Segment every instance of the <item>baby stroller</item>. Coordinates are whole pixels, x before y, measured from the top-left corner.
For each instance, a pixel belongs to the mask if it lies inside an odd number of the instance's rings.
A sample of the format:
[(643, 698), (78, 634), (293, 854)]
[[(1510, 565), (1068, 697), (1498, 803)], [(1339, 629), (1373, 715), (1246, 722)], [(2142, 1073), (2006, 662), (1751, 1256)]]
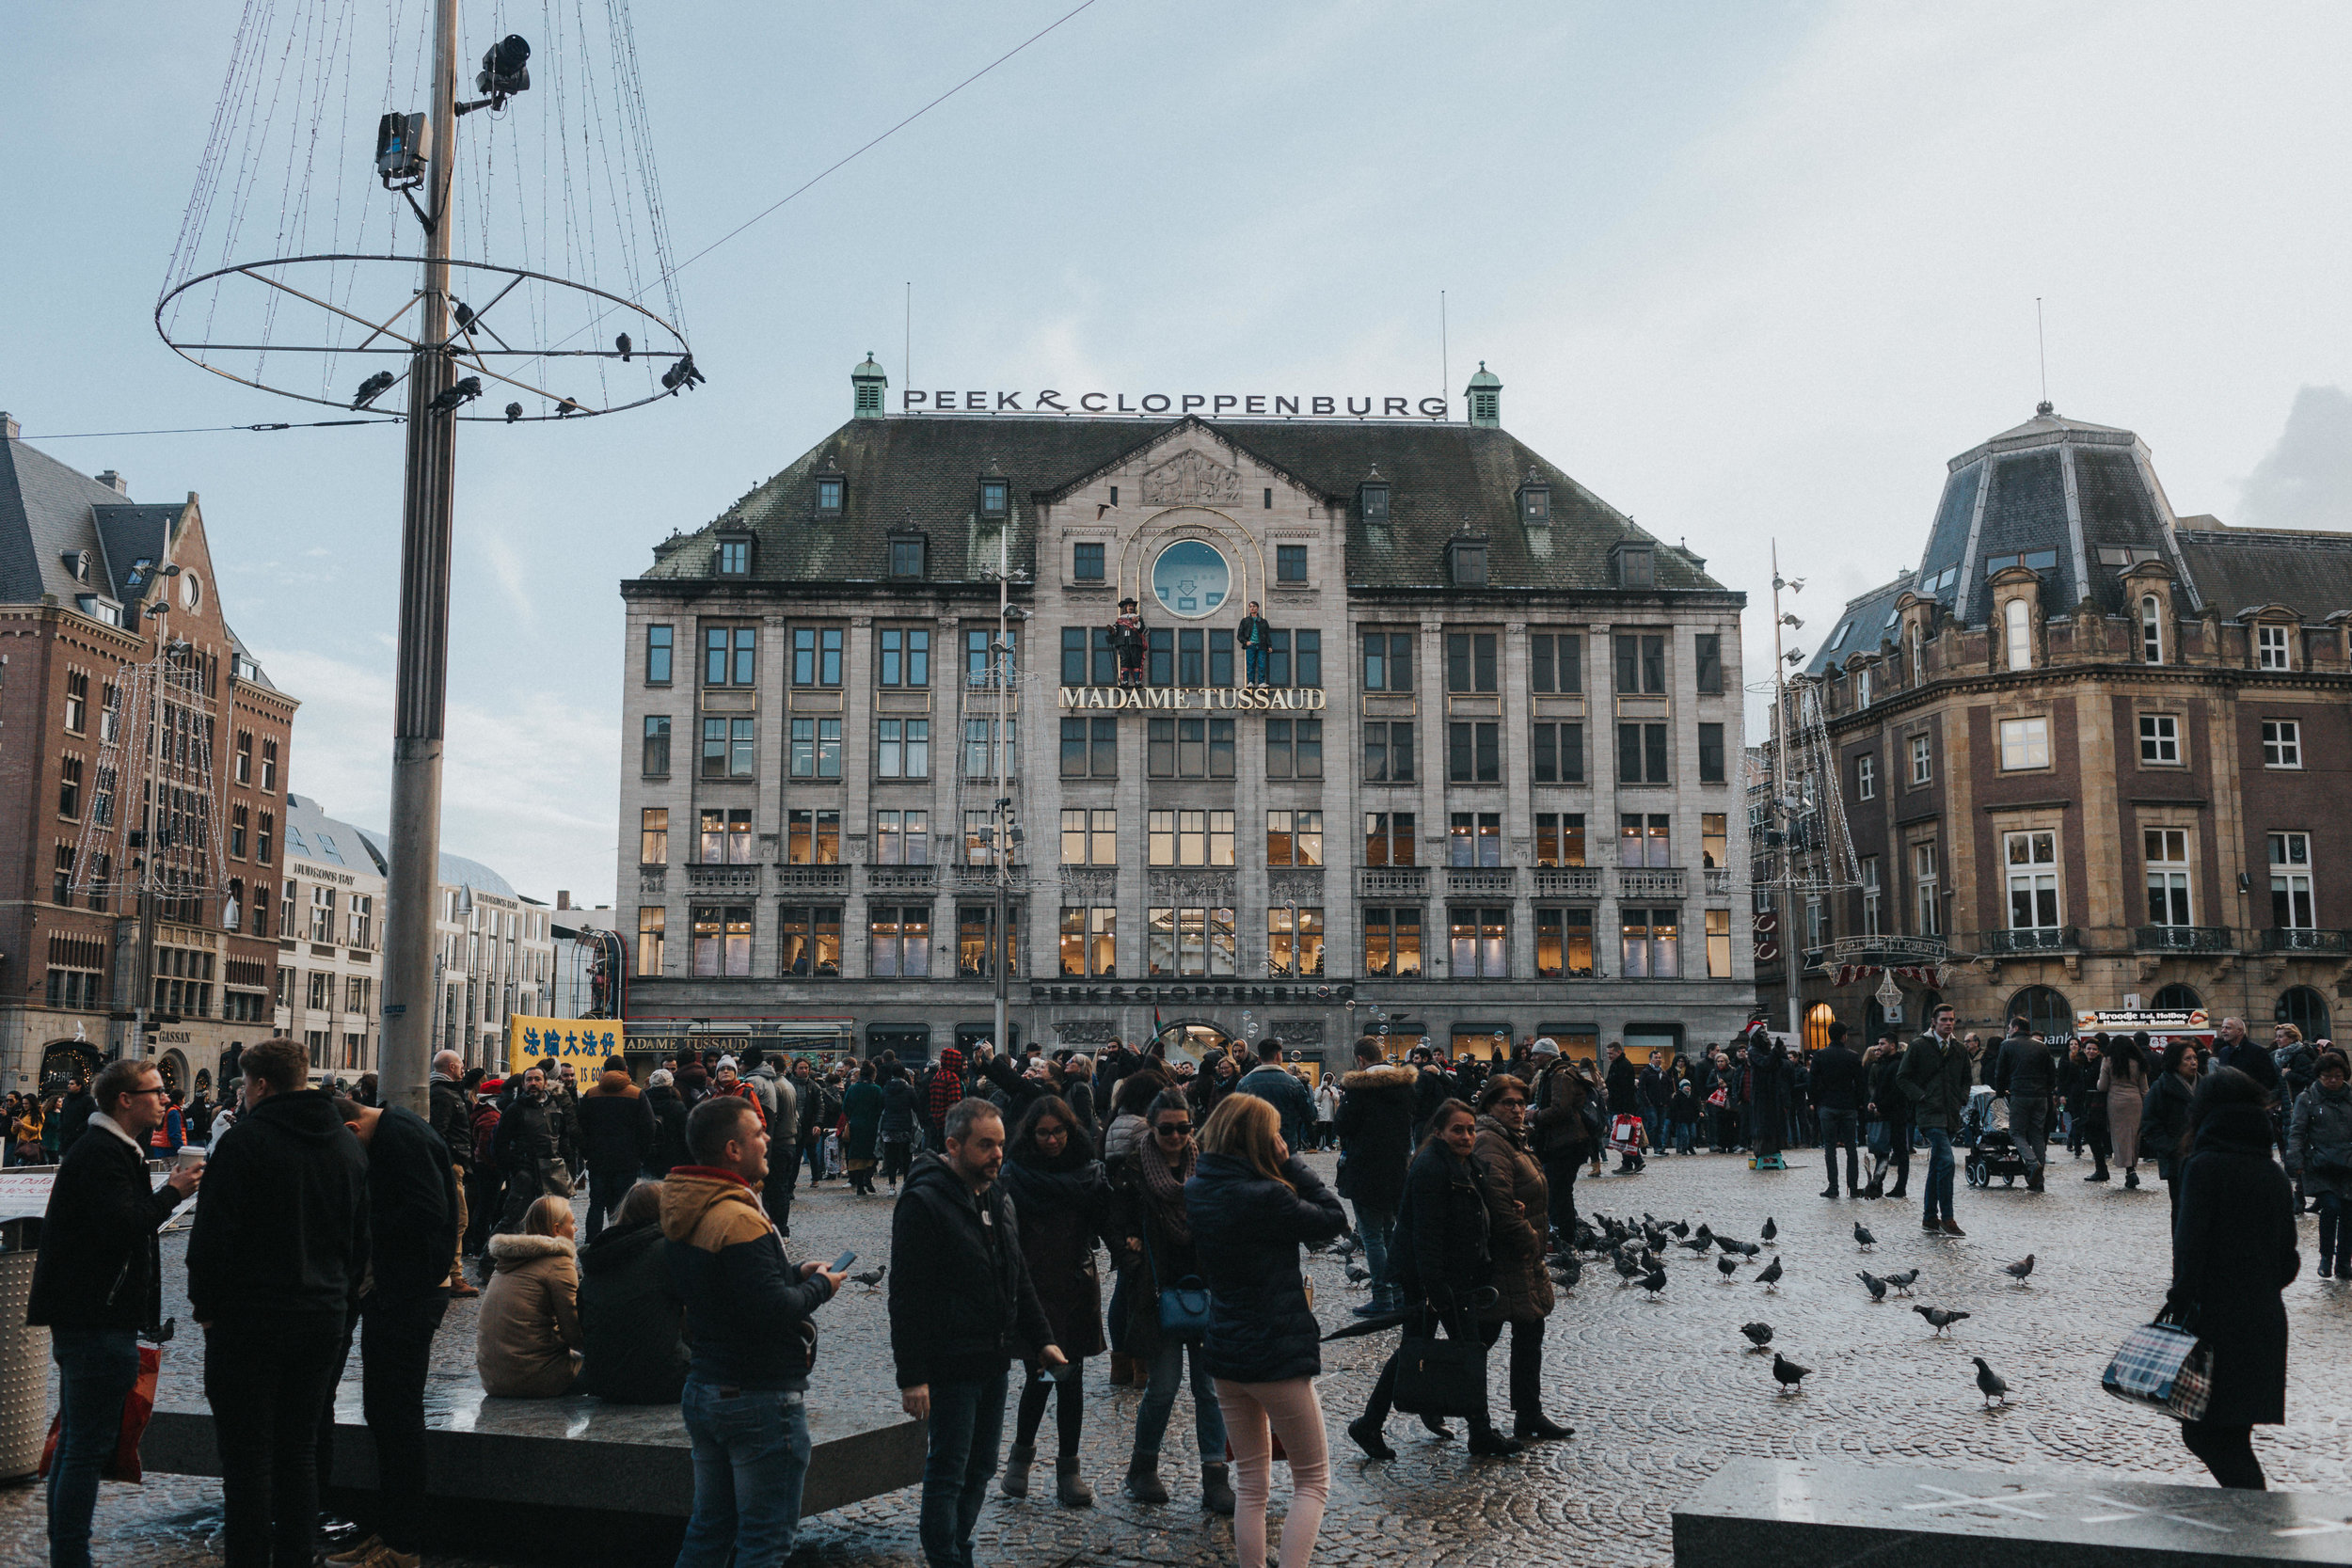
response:
[(2006, 1126), (2006, 1105), (1996, 1105), (1992, 1088), (1979, 1085), (1972, 1089), (1968, 1108), (1963, 1118), (1963, 1136), (1969, 1147), (1963, 1164), (1963, 1173), (1970, 1187), (1986, 1188), (1995, 1177), (2003, 1179), (2006, 1186), (2013, 1186), (2018, 1179), (2028, 1174), (2028, 1165), (2021, 1157), (2014, 1136)]

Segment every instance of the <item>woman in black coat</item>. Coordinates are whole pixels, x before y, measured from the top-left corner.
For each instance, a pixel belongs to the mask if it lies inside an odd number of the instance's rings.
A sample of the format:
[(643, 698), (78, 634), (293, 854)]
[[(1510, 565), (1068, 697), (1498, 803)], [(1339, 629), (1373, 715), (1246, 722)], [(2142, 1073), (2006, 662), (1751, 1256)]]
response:
[[(1442, 1323), (1450, 1339), (1478, 1336), (1476, 1301), (1488, 1292), (1494, 1271), (1487, 1204), (1470, 1157), (1476, 1138), (1475, 1113), (1459, 1100), (1448, 1100), (1430, 1117), (1429, 1133), (1410, 1164), (1395, 1244), (1409, 1336), (1428, 1337)], [(1363, 1415), (1347, 1426), (1350, 1438), (1373, 1459), (1395, 1458), (1383, 1432), (1398, 1376), (1397, 1358), (1393, 1354), (1382, 1371)], [(1502, 1437), (1484, 1416), (1474, 1420), (1471, 1452), (1502, 1456), (1517, 1452), (1519, 1445)], [(1442, 1422), (1424, 1415), (1422, 1423), (1439, 1435), (1450, 1435)]]
[[(1912, 1104), (1897, 1085), (1905, 1052), (1899, 1042), (1875, 1041), (1865, 1059), (1865, 1124), (1883, 1124), (1883, 1130), (1869, 1134), (1873, 1162), (1870, 1189), (1898, 1199), (1906, 1196), (1912, 1139)], [(1896, 1172), (1896, 1184), (1889, 1192), (1883, 1188), (1883, 1179), (1890, 1164)]]
[(1026, 1497), (1036, 1438), (1049, 1391), (1057, 1394), (1057, 1498), (1064, 1507), (1089, 1507), (1093, 1492), (1078, 1472), (1083, 1417), (1082, 1363), (1103, 1350), (1102, 1303), (1094, 1255), (1096, 1239), (1111, 1229), (1107, 1179), (1073, 1108), (1057, 1094), (1034, 1097), (1009, 1140), (1001, 1180), (1016, 1218), (1021, 1246), (1042, 1310), (1067, 1362), (1045, 1380), (1033, 1364), (1022, 1383), (1014, 1441), (999, 1488), (1005, 1497)]
[(2213, 1350), (2213, 1388), (2204, 1418), (2183, 1423), (2183, 1439), (2224, 1488), (2265, 1489), (2265, 1479), (2249, 1443), (2252, 1425), (2283, 1423), (2288, 1351), (2287, 1323), (2280, 1293), (2299, 1271), (2292, 1188), (2270, 1154), (2272, 1139), (2265, 1089), (2251, 1078), (2233, 1069), (2217, 1069), (2200, 1083), (2192, 1105), (2192, 1148), (2182, 1173), (2180, 1212), (2173, 1237), (2173, 1273), (2167, 1308)]
[(1283, 1528), (1282, 1562), (1302, 1565), (1311, 1554), (1328, 1493), (1328, 1445), (1313, 1379), (1321, 1372), (1319, 1326), (1307, 1295), (1299, 1246), (1330, 1241), (1347, 1227), (1342, 1203), (1282, 1141), (1276, 1107), (1253, 1094), (1229, 1094), (1219, 1102), (1200, 1132), (1200, 1153), (1184, 1193), (1193, 1234), (1212, 1299), (1205, 1349), (1233, 1457), (1237, 1500), (1234, 1527), (1239, 1568), (1263, 1568), (1272, 1438), (1279, 1437), (1287, 1455), (1295, 1490)]
[(622, 1198), (609, 1226), (579, 1251), (578, 1308), (586, 1356), (576, 1388), (615, 1403), (676, 1404), (686, 1378), (690, 1353), (684, 1341), (684, 1305), (671, 1274), (660, 1224), (660, 1183), (641, 1180)]
[(2170, 1042), (2145, 1096), (2140, 1115), (2140, 1148), (2147, 1157), (2154, 1159), (2159, 1176), (2166, 1180), (2173, 1222), (2177, 1224), (2181, 1209), (2182, 1177), (2187, 1157), (2197, 1078), (2197, 1058), (2188, 1039), (2177, 1037)]

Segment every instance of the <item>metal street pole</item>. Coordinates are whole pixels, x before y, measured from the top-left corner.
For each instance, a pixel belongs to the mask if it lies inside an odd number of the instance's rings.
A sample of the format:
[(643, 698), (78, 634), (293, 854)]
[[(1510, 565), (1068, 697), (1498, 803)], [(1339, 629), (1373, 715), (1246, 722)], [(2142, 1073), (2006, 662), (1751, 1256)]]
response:
[(994, 990), (993, 1043), (998, 1053), (1009, 1055), (1007, 1035), (1009, 1002), (1009, 950), (1008, 934), (1010, 814), (1008, 805), (1005, 728), (1008, 688), (1011, 665), (1009, 630), (1009, 515), (1000, 532), (999, 614), (991, 668), (996, 683), (993, 743), (995, 750), (994, 840), (995, 895), (992, 931)]
[(451, 363), (443, 346), (449, 331), (450, 206), (455, 141), (456, 0), (435, 0), (431, 124), (433, 132), (418, 349), (410, 359), (390, 836), (380, 1102), (426, 1114), (430, 1035), (447, 662), (447, 634), (453, 498), (454, 410), (435, 412), (430, 406), (451, 382)]
[(1784, 787), (1792, 784), (1788, 747), (1789, 686), (1785, 675), (1787, 665), (1782, 653), (1780, 591), (1782, 581), (1777, 565), (1776, 539), (1772, 544), (1772, 602), (1776, 698), (1774, 709), (1774, 764), (1772, 786), (1773, 817), (1783, 823), (1781, 913), (1782, 966), (1788, 1008), (1789, 1037), (1802, 1049), (1803, 1038), (1800, 987), (1801, 968), (1794, 895), (1794, 816), (1784, 809)]

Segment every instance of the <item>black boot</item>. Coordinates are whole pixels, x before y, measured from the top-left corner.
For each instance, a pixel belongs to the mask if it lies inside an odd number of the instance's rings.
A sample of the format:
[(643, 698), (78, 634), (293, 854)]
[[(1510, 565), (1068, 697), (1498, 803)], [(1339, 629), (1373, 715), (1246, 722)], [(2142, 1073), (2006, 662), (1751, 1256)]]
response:
[(1531, 1414), (1521, 1413), (1516, 1417), (1514, 1436), (1521, 1443), (1536, 1441), (1565, 1440), (1574, 1436), (1574, 1429), (1549, 1421), (1539, 1410)]
[(1481, 1423), (1473, 1428), (1469, 1444), (1469, 1451), (1475, 1457), (1512, 1457), (1521, 1452), (1522, 1445), (1516, 1440), (1503, 1436), (1501, 1432), (1489, 1423)]

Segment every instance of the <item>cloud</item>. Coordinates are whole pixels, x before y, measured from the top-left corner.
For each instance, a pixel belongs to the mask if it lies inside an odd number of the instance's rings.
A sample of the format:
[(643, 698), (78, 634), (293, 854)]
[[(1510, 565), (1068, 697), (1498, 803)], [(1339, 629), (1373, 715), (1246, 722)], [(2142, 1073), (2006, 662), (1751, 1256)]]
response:
[[(585, 903), (610, 902), (616, 855), (619, 729), (612, 714), (578, 707), (552, 694), (516, 689), (501, 705), (454, 699), (450, 703), (444, 755), (442, 847), (491, 866), (526, 895), (551, 901), (555, 889), (575, 890)], [(290, 772), (297, 793), (317, 799), (329, 815), (378, 830), (389, 823), (393, 689), (389, 663), (367, 666), (293, 647), (260, 653), (275, 682), (301, 699)]]
[(2298, 391), (2278, 441), (2241, 483), (2239, 517), (2227, 520), (2245, 527), (2345, 531), (2352, 528), (2352, 396), (2340, 387), (2306, 385)]

